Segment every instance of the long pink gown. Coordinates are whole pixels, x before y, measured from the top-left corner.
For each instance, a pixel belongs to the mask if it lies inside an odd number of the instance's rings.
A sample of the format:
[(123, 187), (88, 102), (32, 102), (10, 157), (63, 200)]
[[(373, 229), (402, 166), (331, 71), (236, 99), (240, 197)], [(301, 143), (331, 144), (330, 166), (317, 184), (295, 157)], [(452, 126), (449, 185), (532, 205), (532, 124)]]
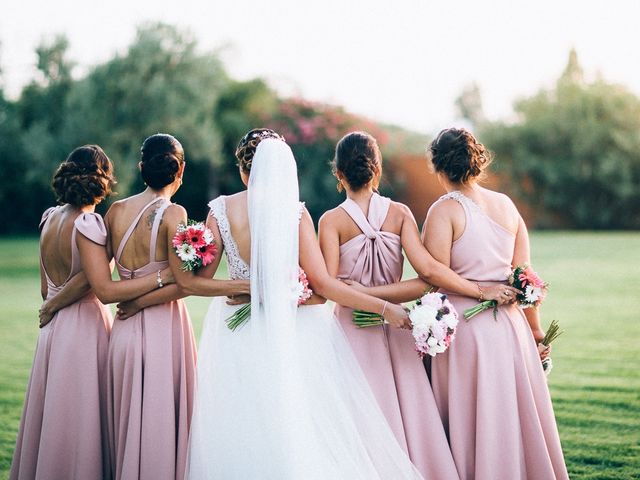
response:
[[(149, 307), (123, 321), (115, 319), (109, 345), (108, 364), (108, 419), (112, 467), (115, 479), (168, 480), (183, 480), (185, 472), (189, 431), (194, 399), (196, 352), (195, 341), (188, 312), (182, 299)], [(133, 221), (116, 251), (115, 261), (122, 280), (152, 275), (168, 266), (168, 261), (156, 261), (155, 256), (158, 231), (164, 211), (171, 203), (165, 201), (157, 210), (151, 233), (149, 264), (132, 271), (120, 264), (121, 253), (143, 214), (155, 201), (144, 207)]]
[[(106, 417), (106, 371), (108, 343), (112, 320), (110, 311), (90, 292), (78, 301), (58, 311), (50, 322), (40, 330), (17, 439), (10, 476), (11, 480), (25, 479), (62, 480), (110, 479), (110, 469)], [(81, 271), (79, 255), (75, 242), (76, 232), (75, 227), (72, 236), (70, 274), (63, 284), (56, 286), (46, 273), (48, 298), (54, 297), (72, 277)], [(43, 214), (41, 228), (55, 208), (50, 208)]]
[[(452, 457), (438, 412), (431, 387), (422, 362), (416, 353), (412, 336), (409, 331), (385, 326), (358, 329), (352, 322), (352, 309), (337, 305), (335, 312), (380, 406), (398, 441), (425, 479), (435, 479), (450, 480), (458, 478)], [(398, 235), (380, 230), (389, 210), (390, 200), (374, 193), (371, 198), (367, 218), (356, 203), (348, 199), (340, 205), (363, 232), (340, 246), (339, 278), (356, 280), (366, 286), (375, 286), (398, 282), (402, 276), (403, 260), (401, 241)]]
[[(462, 479), (490, 480), (501, 479), (515, 480), (568, 479), (549, 392), (534, 339), (524, 314), (519, 307), (512, 305), (498, 308), (497, 322), (493, 317), (491, 309), (468, 320), (459, 322), (455, 338), (449, 349), (432, 360), (432, 380), (433, 388), (459, 474)], [(510, 272), (516, 237), (487, 216), (472, 200), (458, 192), (452, 192), (440, 198), (457, 200), (465, 210), (466, 225), (462, 236), (453, 243), (451, 254), (451, 268), (465, 278), (487, 285), (506, 282)], [(478, 301), (449, 293), (450, 299), (460, 315)]]

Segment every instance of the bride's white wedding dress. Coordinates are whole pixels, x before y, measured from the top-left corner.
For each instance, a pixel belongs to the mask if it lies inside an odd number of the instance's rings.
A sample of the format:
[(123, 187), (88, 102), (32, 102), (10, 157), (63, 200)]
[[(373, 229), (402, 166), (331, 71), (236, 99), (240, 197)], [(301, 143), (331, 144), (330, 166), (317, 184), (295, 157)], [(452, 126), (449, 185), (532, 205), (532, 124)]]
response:
[(397, 442), (377, 404), (340, 327), (327, 305), (298, 306), (295, 291), (298, 261), (298, 234), (301, 205), (298, 201), (296, 166), (290, 149), (283, 141), (267, 139), (259, 144), (253, 162), (248, 193), (248, 202), (252, 241), (250, 266), (243, 261), (231, 233), (223, 196), (211, 202), (211, 213), (216, 218), (227, 255), (230, 278), (251, 278), (252, 316), (246, 324), (232, 333), (223, 322), (239, 307), (226, 305), (224, 298), (214, 298), (206, 316), (199, 351), (197, 393), (191, 431), (188, 464), (188, 479), (258, 480), (316, 479), (381, 480), (417, 479), (421, 477)]

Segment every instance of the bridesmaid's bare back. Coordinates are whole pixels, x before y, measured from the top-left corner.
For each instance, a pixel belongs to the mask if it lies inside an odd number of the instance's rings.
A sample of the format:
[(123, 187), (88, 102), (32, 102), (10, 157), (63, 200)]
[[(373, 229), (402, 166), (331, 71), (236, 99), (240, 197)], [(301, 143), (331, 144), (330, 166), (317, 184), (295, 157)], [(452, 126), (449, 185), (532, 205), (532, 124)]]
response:
[(61, 285), (69, 276), (71, 268), (71, 250), (72, 234), (75, 220), (79, 214), (79, 211), (68, 205), (64, 205), (53, 210), (43, 227), (40, 240), (40, 247), (42, 262), (49, 278), (56, 285)]
[[(132, 234), (123, 249), (120, 260), (120, 264), (131, 270), (136, 270), (149, 263), (151, 232), (156, 213), (163, 203), (159, 201), (146, 208)], [(105, 219), (109, 233), (109, 240), (112, 252), (116, 252), (127, 230), (142, 208), (149, 203), (150, 197), (139, 194), (114, 203), (106, 214)], [(161, 219), (160, 230), (157, 239), (155, 257), (157, 261), (166, 261), (168, 248), (166, 231)]]

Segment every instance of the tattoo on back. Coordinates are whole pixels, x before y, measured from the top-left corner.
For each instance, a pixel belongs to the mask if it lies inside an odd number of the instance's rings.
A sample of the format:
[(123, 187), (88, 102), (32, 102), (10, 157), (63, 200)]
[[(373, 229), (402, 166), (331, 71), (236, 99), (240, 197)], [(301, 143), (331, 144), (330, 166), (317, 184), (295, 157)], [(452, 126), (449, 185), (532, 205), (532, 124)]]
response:
[[(152, 210), (147, 217), (147, 225), (150, 230), (153, 226), (154, 221), (159, 207)], [(162, 225), (162, 223), (163, 219), (161, 217), (159, 224)]]

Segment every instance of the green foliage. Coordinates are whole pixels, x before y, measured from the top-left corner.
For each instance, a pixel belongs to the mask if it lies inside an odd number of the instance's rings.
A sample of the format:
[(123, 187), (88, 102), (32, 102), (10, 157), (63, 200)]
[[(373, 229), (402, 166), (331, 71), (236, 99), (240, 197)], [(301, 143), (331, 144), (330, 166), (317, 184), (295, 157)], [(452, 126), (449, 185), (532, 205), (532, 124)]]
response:
[(276, 95), (262, 79), (254, 79), (246, 82), (230, 81), (226, 88), (220, 94), (214, 115), (215, 123), (218, 127), (221, 137), (222, 154), (216, 162), (216, 178), (212, 179), (216, 188), (209, 197), (213, 198), (218, 194), (233, 194), (244, 188), (240, 179), (235, 152), (239, 140), (251, 129), (266, 126), (262, 124), (265, 118), (269, 118), (276, 109), (278, 100)]
[(186, 151), (185, 185), (174, 198), (196, 217), (204, 218), (214, 167), (212, 159), (219, 155), (219, 138), (214, 121), (214, 111), (218, 96), (229, 81), (219, 60), (213, 53), (201, 54), (189, 34), (163, 24), (150, 24), (139, 28), (136, 38), (126, 53), (92, 69), (84, 78), (73, 80), (70, 75), (72, 64), (66, 58), (67, 41), (61, 36), (37, 49), (42, 78), (25, 87), (19, 100), (13, 103), (3, 100), (0, 104), (0, 149), (4, 173), (11, 172), (11, 180), (0, 182), (0, 210), (9, 213), (9, 205), (19, 204), (24, 211), (17, 219), (15, 215), (0, 223), (0, 233), (34, 230), (42, 210), (55, 202), (49, 186), (56, 167), (77, 146), (90, 143), (100, 144), (113, 161), (119, 182), (117, 190), (121, 198), (144, 187), (137, 172), (140, 145), (146, 136), (159, 132), (171, 133), (180, 140)]
[(219, 152), (218, 135), (213, 120), (213, 115), (217, 97), (228, 81), (222, 66), (214, 54), (198, 54), (195, 41), (187, 34), (163, 24), (154, 24), (140, 28), (135, 41), (124, 56), (117, 56), (106, 63), (98, 66), (75, 85), (67, 104), (68, 118), (63, 136), (72, 139), (71, 144), (99, 143), (115, 163), (119, 182), (118, 191), (121, 197), (143, 188), (137, 169), (140, 145), (147, 136), (160, 132), (170, 133), (180, 140), (185, 149), (187, 164), (184, 181), (188, 188), (182, 188), (174, 199), (199, 217), (203, 217), (206, 210), (204, 199), (208, 193), (207, 187), (213, 168), (211, 161)]
[[(55, 202), (50, 187), (52, 174), (73, 148), (85, 144), (99, 144), (114, 162), (118, 183), (116, 200), (144, 188), (137, 170), (140, 145), (148, 135), (162, 131), (175, 135), (185, 147), (187, 164), (183, 185), (174, 200), (185, 206), (192, 218), (205, 218), (208, 200), (220, 194), (234, 193), (243, 188), (238, 174), (234, 153), (238, 140), (251, 128), (266, 126), (282, 132), (290, 143), (299, 162), (301, 194), (315, 218), (340, 201), (329, 166), (335, 144), (343, 134), (355, 129), (365, 129), (377, 137), (385, 153), (401, 149), (403, 142), (415, 142), (415, 136), (397, 127), (384, 127), (346, 112), (342, 108), (295, 99), (281, 99), (260, 78), (240, 83), (229, 78), (215, 53), (199, 53), (195, 41), (189, 33), (164, 24), (148, 24), (141, 27), (127, 51), (93, 68), (81, 78), (72, 78), (73, 63), (67, 59), (68, 41), (61, 35), (37, 48), (39, 74), (37, 79), (25, 87), (18, 101), (8, 102), (0, 95), (0, 151), (3, 171), (11, 181), (0, 182), (0, 234), (34, 231), (42, 211)], [(387, 187), (395, 184), (392, 155), (386, 162), (385, 178)], [(16, 217), (11, 205), (21, 205), (21, 214)], [(106, 201), (99, 209), (103, 213), (108, 205)]]
[(590, 83), (585, 82), (576, 55), (572, 52), (568, 66), (554, 88), (540, 91), (536, 95), (516, 102), (515, 109), (519, 119), (513, 123), (498, 122), (481, 125), (481, 138), (496, 154), (498, 169), (511, 180), (504, 184), (514, 196), (524, 199), (534, 208), (536, 224), (543, 227), (565, 226), (586, 229), (640, 229), (640, 103), (640, 99), (623, 87), (600, 80)]
[[(562, 443), (572, 480), (635, 479), (640, 468), (640, 448), (638, 433), (640, 429), (640, 358), (637, 353), (638, 330), (636, 320), (640, 302), (637, 292), (637, 274), (628, 264), (640, 248), (640, 233), (572, 233), (537, 233), (532, 236), (533, 266), (552, 286), (542, 307), (543, 325), (547, 326), (552, 319), (558, 319), (565, 333), (553, 343), (554, 368), (548, 378)], [(37, 240), (5, 240), (0, 240), (0, 290), (2, 296), (3, 320), (0, 324), (0, 478), (7, 477), (37, 336), (37, 310), (40, 304), (38, 267)], [(210, 299), (193, 297), (187, 300), (195, 332), (198, 338)], [(416, 275), (407, 268), (404, 275), (410, 279)], [(225, 278), (224, 266), (217, 277)], [(603, 295), (602, 285), (607, 286)]]
[(327, 210), (334, 207), (343, 200), (343, 194), (339, 194), (336, 188), (337, 181), (331, 174), (331, 162), (333, 158), (336, 144), (345, 134), (358, 130), (366, 131), (376, 138), (385, 158), (385, 169), (383, 189), (388, 191), (397, 185), (394, 174), (392, 156), (386, 156), (387, 146), (393, 143), (392, 139), (402, 136), (401, 132), (392, 130), (365, 118), (348, 113), (341, 107), (294, 98), (280, 100), (276, 110), (263, 118), (263, 124), (283, 135), (294, 152), (297, 161), (300, 190), (300, 198), (306, 202), (306, 206), (313, 218), (317, 219)]

